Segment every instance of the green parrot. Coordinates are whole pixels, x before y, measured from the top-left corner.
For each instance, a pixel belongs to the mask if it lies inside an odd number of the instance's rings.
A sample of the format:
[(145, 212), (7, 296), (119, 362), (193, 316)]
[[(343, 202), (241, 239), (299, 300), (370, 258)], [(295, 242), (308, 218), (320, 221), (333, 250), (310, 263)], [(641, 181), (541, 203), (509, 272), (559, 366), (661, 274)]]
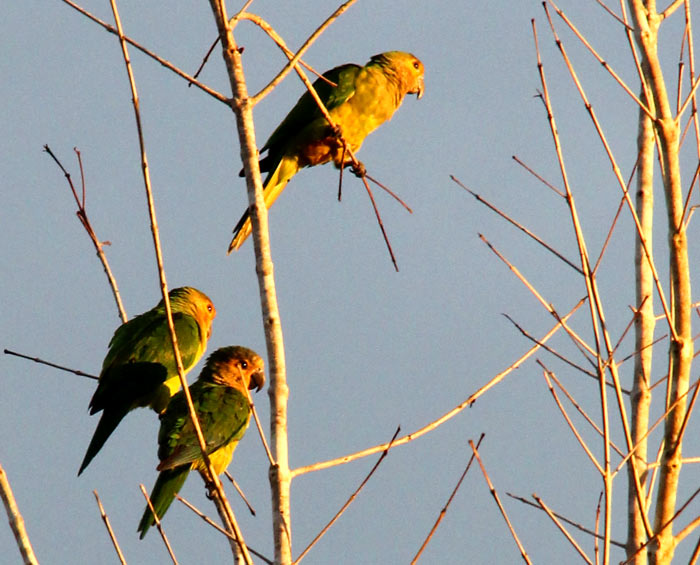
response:
[[(174, 357), (164, 304), (162, 299), (156, 307), (122, 324), (115, 332), (109, 344), (109, 350), (104, 360), (97, 388), (90, 402), (90, 413), (103, 412), (79, 470), (79, 476), (102, 447), (108, 438), (128, 412), (138, 407), (149, 406), (159, 413), (163, 411), (171, 398), (181, 387)], [(172, 315), (184, 369), (187, 371), (197, 363), (204, 353), (216, 312), (212, 302), (203, 292), (191, 287), (174, 288), (169, 293)]]
[[(390, 51), (372, 57), (364, 67), (353, 64), (345, 64), (326, 72), (323, 76), (337, 86), (332, 85), (320, 78), (312, 84), (353, 153), (359, 150), (366, 136), (390, 118), (401, 104), (406, 94), (416, 94), (420, 99), (424, 88), (424, 68), (422, 62), (412, 54), (398, 51)], [(310, 94), (307, 90), (260, 150), (268, 153), (260, 162), (260, 171), (268, 173), (263, 185), (265, 205), (268, 209), (284, 189), (288, 181), (303, 168), (327, 163), (332, 160), (338, 168), (350, 164), (350, 157), (343, 153), (343, 147)], [(233, 230), (234, 236), (227, 253), (240, 247), (252, 231), (248, 209)]]
[[(253, 351), (241, 346), (228, 346), (217, 350), (210, 355), (198, 378), (189, 389), (207, 447), (207, 453), (217, 474), (223, 473), (231, 461), (236, 446), (248, 427), (251, 411), (247, 389), (261, 390), (265, 381), (263, 360)], [(205, 466), (189, 412), (184, 392), (180, 391), (173, 397), (165, 411), (160, 417), (161, 423), (158, 438), (159, 475), (150, 496), (152, 504), (159, 518), (163, 517), (191, 470), (203, 472)], [(147, 506), (138, 527), (141, 540), (155, 522), (153, 514)]]

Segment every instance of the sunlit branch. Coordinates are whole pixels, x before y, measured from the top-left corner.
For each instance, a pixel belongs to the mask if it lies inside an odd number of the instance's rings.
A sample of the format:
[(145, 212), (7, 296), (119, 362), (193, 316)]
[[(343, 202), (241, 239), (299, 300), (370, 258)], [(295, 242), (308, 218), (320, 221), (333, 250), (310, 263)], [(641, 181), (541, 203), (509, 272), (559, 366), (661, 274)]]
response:
[(152, 514), (156, 526), (159, 532), (170, 557), (174, 565), (177, 565), (178, 563), (168, 539), (162, 526), (161, 522), (149, 496), (143, 484), (139, 484), (140, 489), (146, 501), (148, 507)]
[(111, 541), (119, 559), (122, 565), (126, 565), (126, 561), (122, 552), (110, 523), (109, 519), (104, 509), (101, 501), (97, 492), (97, 490), (92, 490), (95, 497), (101, 517), (106, 528)]
[[(160, 63), (160, 64), (199, 88), (214, 98), (220, 101), (228, 104), (228, 98), (200, 82), (194, 77), (184, 72), (177, 67), (141, 45), (129, 37), (122, 35), (123, 39), (140, 51)], [(101, 26), (110, 33), (119, 36), (118, 30), (114, 27), (98, 18), (70, 0), (60, 0), (70, 6), (80, 13)]]
[(538, 495), (533, 493), (533, 497), (542, 509), (574, 548), (577, 552), (589, 565), (593, 565), (593, 562), (588, 557), (576, 541), (557, 518), (556, 516), (542, 500)]
[[(411, 565), (415, 565), (430, 541), (441, 522), (445, 516), (448, 509), (470, 468), (475, 457), (473, 452), (464, 470), (458, 480), (447, 501), (441, 510), (437, 518), (430, 531), (411, 562)], [(483, 432), (479, 438), (476, 445), (476, 449), (479, 448), (485, 434)]]
[(505, 510), (484, 466), (478, 451), (472, 440), (469, 440), (469, 444), (476, 458), (489, 489), (490, 493), (494, 499), (498, 507), (500, 512), (503, 517), (524, 561), (530, 565), (532, 564), (522, 544), (519, 539)]
[[(508, 367), (495, 376), (488, 382), (462, 402), (439, 418), (412, 433), (397, 439), (391, 446), (396, 447), (408, 443), (437, 428), (464, 410), (489, 390), (499, 383), (508, 375), (520, 366), (535, 353), (540, 350), (540, 346), (536, 344)], [(296, 468), (291, 471), (293, 477), (347, 463), (385, 450), (390, 444), (384, 443), (358, 452), (330, 460)], [(579, 308), (584, 302), (583, 300), (578, 303), (538, 341), (544, 343), (554, 335)]]

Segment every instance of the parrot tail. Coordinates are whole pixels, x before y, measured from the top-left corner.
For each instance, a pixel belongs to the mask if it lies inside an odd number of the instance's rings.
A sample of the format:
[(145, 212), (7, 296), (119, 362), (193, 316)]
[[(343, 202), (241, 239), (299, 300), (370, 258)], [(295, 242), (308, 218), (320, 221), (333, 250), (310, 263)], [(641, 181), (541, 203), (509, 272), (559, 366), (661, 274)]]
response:
[(79, 470), (78, 477), (81, 474), (100, 450), (106, 441), (127, 413), (129, 409), (117, 409), (112, 408), (104, 410), (87, 450)]
[[(283, 157), (275, 169), (269, 174), (265, 180), (263, 190), (265, 205), (269, 209), (274, 202), (279, 196), (286, 186), (288, 182), (301, 168), (296, 157)], [(227, 254), (239, 249), (252, 232), (252, 228), (249, 209), (246, 210), (233, 230), (234, 236), (229, 246)]]
[[(159, 519), (163, 517), (174, 499), (175, 495), (180, 491), (189, 473), (191, 466), (188, 464), (160, 472), (150, 496), (151, 503)], [(140, 534), (140, 539), (143, 539), (149, 529), (155, 522), (153, 514), (148, 506), (147, 506), (137, 529)]]

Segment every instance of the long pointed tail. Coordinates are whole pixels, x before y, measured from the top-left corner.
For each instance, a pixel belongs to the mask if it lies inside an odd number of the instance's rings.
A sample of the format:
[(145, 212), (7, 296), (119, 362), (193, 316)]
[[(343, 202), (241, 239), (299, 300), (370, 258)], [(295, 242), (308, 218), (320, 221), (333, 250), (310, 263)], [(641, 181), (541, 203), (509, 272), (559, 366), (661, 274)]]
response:
[[(263, 193), (266, 206), (269, 209), (274, 202), (279, 196), (286, 186), (288, 182), (300, 169), (297, 158), (283, 157), (274, 171), (269, 174), (264, 183)], [(233, 231), (234, 236), (228, 248), (228, 254), (235, 250), (238, 250), (251, 233), (252, 229), (249, 210), (247, 208)]]
[(87, 450), (77, 475), (80, 475), (100, 450), (106, 441), (127, 413), (128, 409), (124, 410), (120, 409), (109, 408), (104, 410)]
[[(150, 496), (151, 502), (159, 519), (163, 517), (177, 494), (182, 487), (190, 471), (190, 465), (183, 465), (172, 469), (164, 470), (159, 475)], [(149, 529), (155, 522), (153, 514), (147, 505), (144, 513), (137, 529), (140, 534), (140, 539), (143, 539)]]

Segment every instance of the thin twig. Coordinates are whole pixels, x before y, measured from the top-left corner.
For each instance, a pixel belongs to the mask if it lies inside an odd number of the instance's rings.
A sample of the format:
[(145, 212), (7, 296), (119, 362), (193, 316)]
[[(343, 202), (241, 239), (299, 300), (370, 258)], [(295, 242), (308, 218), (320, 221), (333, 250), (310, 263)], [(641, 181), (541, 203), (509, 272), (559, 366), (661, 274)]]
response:
[(401, 199), (398, 195), (385, 185), (365, 172), (365, 176), (368, 180), (372, 182), (384, 190), (388, 194), (393, 198), (405, 209), (410, 213), (414, 213), (412, 209), (403, 199)]
[(671, 16), (675, 10), (683, 4), (684, 0), (674, 0), (664, 11), (664, 12), (659, 15), (662, 20)]
[(686, 526), (675, 536), (674, 535), (674, 540), (679, 543), (694, 531), (700, 524), (700, 516), (697, 516)]
[(515, 155), (512, 155), (512, 159), (514, 160), (522, 167), (541, 182), (561, 197), (566, 199), (566, 194), (549, 182), (527, 165)]
[(367, 483), (387, 455), (400, 431), (400, 425), (396, 430), (386, 449), (382, 453), (380, 457), (364, 479), (344, 504), (328, 523), (301, 553), (292, 564), (297, 565), (303, 559), (310, 550), (325, 534), (339, 518), (349, 506), (356, 498), (359, 493)]
[[(446, 514), (447, 510), (450, 505), (468, 472), (474, 459), (474, 454), (472, 453), (465, 468), (456, 484), (447, 501), (441, 510), (437, 518), (430, 531), (411, 562), (411, 565), (415, 565), (423, 552), (432, 538), (439, 525)], [(482, 432), (476, 445), (477, 450), (479, 448), (485, 434)]]
[[(592, 274), (596, 274), (609, 244), (612, 239), (613, 233), (625, 204), (625, 197), (623, 194), (609, 229), (607, 235), (597, 259), (592, 269)], [(636, 169), (636, 164), (630, 177), (630, 183), (634, 176), (634, 172)]]
[(246, 505), (252, 516), (256, 516), (256, 512), (254, 508), (248, 500), (243, 491), (236, 481), (231, 473), (227, 469), (224, 474), (229, 481), (230, 481), (241, 498)]
[[(603, 497), (603, 492), (600, 492), (598, 500), (596, 507), (595, 520), (595, 528), (594, 547), (594, 551), (596, 559), (596, 564), (599, 565), (599, 558), (600, 554), (599, 547), (599, 540), (604, 538), (598, 534), (599, 530), (600, 522), (601, 504)], [(612, 539), (611, 543), (615, 543)], [(621, 544), (624, 549), (625, 546)]]
[(697, 181), (700, 174), (700, 161), (699, 161), (694, 173), (693, 177), (691, 181), (689, 189), (688, 188), (683, 211), (683, 217), (687, 219), (685, 219), (685, 224), (687, 228), (687, 226), (690, 219), (689, 209), (691, 197), (692, 193)]
[(101, 262), (114, 296), (115, 300), (122, 323), (126, 323), (128, 318), (123, 305), (117, 283), (114, 277), (103, 249), (103, 245), (110, 245), (110, 241), (100, 241), (95, 232), (88, 218), (85, 206), (86, 194), (86, 187), (83, 166), (80, 152), (74, 148), (78, 161), (81, 174), (82, 197), (79, 198), (72, 181), (71, 176), (49, 147), (48, 145), (44, 145), (44, 150), (54, 161), (62, 171), (68, 183), (78, 208), (76, 214), (88, 235), (93, 243), (98, 256)]
[(100, 380), (97, 376), (91, 374), (85, 373), (81, 371), (72, 369), (43, 360), (37, 357), (33, 357), (22, 354), (8, 349), (4, 349), (4, 354), (12, 355), (41, 364), (64, 371), (72, 373), (76, 375), (95, 380)]
[(223, 524), (231, 531), (233, 535), (229, 537), (229, 543), (237, 563), (251, 559), (249, 563), (252, 565), (252, 560), (250, 557), (248, 548), (243, 539), (242, 532), (239, 527), (235, 515), (232, 510), (228, 511), (222, 501), (213, 483), (208, 481), (207, 473), (203, 473), (200, 469), (200, 475), (204, 482), (207, 490), (207, 497), (212, 500)]
[[(217, 36), (216, 40), (212, 44), (206, 53), (200, 65), (194, 74), (193, 78), (197, 79), (204, 68), (211, 54), (214, 50), (218, 44), (220, 40), (220, 36)], [(187, 87), (191, 87), (193, 83), (189, 82)]]
[(556, 516), (542, 500), (537, 494), (533, 493), (533, 497), (548, 516), (561, 532), (578, 553), (589, 565), (593, 565), (593, 562), (588, 557), (576, 541), (557, 518)]
[(178, 563), (168, 539), (163, 528), (160, 520), (153, 506), (152, 502), (144, 485), (141, 483), (139, 486), (154, 519), (155, 524), (165, 545), (169, 555), (174, 564), (177, 565)]
[(275, 466), (275, 462), (259, 419), (256, 408), (249, 390), (246, 388), (245, 390), (251, 411), (253, 415), (255, 423), (269, 462), (271, 466)]
[[(571, 328), (568, 324), (564, 324), (564, 329), (574, 345), (579, 351), (586, 361), (597, 371), (598, 367), (597, 361), (598, 353)], [(561, 321), (558, 313), (554, 308), (551, 311), (552, 316), (558, 321)], [(583, 302), (588, 301), (589, 297), (587, 296), (581, 299)]]
[(238, 19), (240, 19), (246, 11), (250, 6), (254, 0), (246, 0), (246, 1), (233, 18), (231, 18), (232, 24), (233, 25), (235, 25)]
[[(344, 12), (358, 0), (349, 0), (336, 9), (307, 39), (301, 47), (289, 60), (289, 61), (273, 80), (254, 96), (249, 99), (253, 106), (273, 90), (276, 85), (280, 83), (293, 68), (299, 73), (300, 69), (298, 68), (297, 64), (303, 54), (325, 30), (329, 26)], [(246, 18), (255, 21), (250, 14), (240, 14), (240, 18)]]
[(617, 342), (614, 346), (612, 352), (613, 357), (621, 345), (629, 331), (632, 327), (635, 322), (638, 318), (643, 307), (646, 303), (649, 298), (648, 294), (642, 300), (638, 308), (634, 309), (635, 308), (630, 307), (633, 313), (632, 317), (629, 321), (627, 325), (621, 334)]
[[(462, 402), (442, 416), (410, 434), (398, 439), (392, 443), (394, 447), (408, 443), (435, 429), (461, 412), (497, 384), (539, 350), (540, 346), (536, 344), (508, 367), (496, 375), (484, 385)], [(384, 450), (388, 447), (388, 444), (382, 444), (334, 459), (316, 463), (291, 470), (292, 477), (348, 463)], [(580, 307), (584, 303), (583, 299), (573, 307), (571, 311), (554, 325), (539, 341), (543, 344), (552, 337)]]
[[(552, 513), (560, 520), (576, 528), (582, 532), (592, 536), (597, 540), (602, 540), (604, 539), (602, 535), (598, 534), (596, 530), (591, 530), (580, 524), (558, 513), (554, 512)], [(526, 498), (507, 492), (506, 495), (523, 503), (539, 510), (543, 510), (541, 507)], [(612, 540), (611, 543), (616, 546), (624, 549), (626, 544)], [(599, 515), (600, 505), (598, 505), (598, 517)], [(598, 522), (598, 518), (596, 518), (596, 525)]]
[(566, 422), (584, 451), (601, 475), (605, 475), (605, 471), (579, 433), (559, 399), (552, 385), (550, 378), (551, 371), (539, 360), (537, 360), (538, 364), (542, 367), (544, 376), (547, 382), (547, 386)]
[(453, 175), (449, 175), (451, 179), (462, 188), (471, 194), (479, 202), (483, 204), (513, 225), (539, 244), (582, 275), (583, 273), (582, 269), (565, 257), (559, 252), (536, 235), (527, 228), (512, 218), (478, 194), (467, 187)]
[(469, 444), (478, 462), (490, 492), (496, 503), (520, 552), (521, 556), (526, 563), (531, 564), (530, 560), (513, 527), (509, 519), (504, 507), (501, 502), (497, 492), (494, 487), (487, 473), (477, 449), (472, 440), (469, 440)]
[(700, 77), (698, 77), (692, 87), (686, 99), (682, 105), (678, 113), (679, 118), (684, 113), (688, 105), (692, 102), (697, 91), (700, 86)]
[(631, 29), (629, 25), (621, 18), (616, 14), (606, 5), (600, 0), (596, 0), (597, 3), (610, 15), (620, 23), (627, 29)]
[(177, 492), (174, 497), (178, 500), (202, 519), (206, 523), (214, 528), (222, 534), (230, 538), (230, 539), (234, 539), (234, 536), (223, 528), (212, 519), (179, 494)]
[(668, 334), (663, 334), (663, 335), (651, 342), (643, 346), (622, 358), (617, 364), (620, 365), (633, 358), (639, 354), (643, 350), (653, 346), (658, 343), (664, 340), (668, 337)]
[(381, 215), (376, 204), (373, 194), (366, 179), (366, 175), (364, 173), (361, 178), (371, 202), (375, 215), (386, 245), (395, 269), (398, 273), (399, 270), (395, 256), (382, 221)]
[[(264, 31), (273, 30), (266, 22), (257, 16), (252, 14), (243, 14), (244, 10), (241, 10), (238, 15), (233, 17), (231, 20), (232, 22), (239, 19), (246, 19), (259, 25)], [(216, 39), (212, 44), (203, 58), (202, 62), (193, 76), (195, 78), (197, 78), (205, 66), (211, 54), (220, 40), (220, 35)], [(338, 85), (329, 80), (307, 63), (300, 59), (298, 62), (315, 75), (331, 85), (335, 87)], [(294, 56), (292, 52), (287, 50), (289, 57)], [(282, 48), (285, 50), (286, 46)], [(191, 86), (191, 82), (188, 86)]]
[(126, 565), (126, 561), (121, 550), (113, 530), (110, 523), (109, 519), (106, 513), (99, 497), (97, 490), (93, 490), (93, 491), (100, 514), (119, 559), (122, 564)]
[[(195, 78), (184, 72), (177, 67), (141, 45), (134, 40), (122, 34), (123, 39), (137, 49), (158, 62), (160, 64), (199, 88), (214, 98), (224, 103), (228, 104), (229, 100), (223, 95), (195, 79)], [(113, 26), (101, 20), (70, 0), (62, 0), (63, 2), (102, 27), (110, 33), (119, 36), (118, 30)]]
[[(557, 14), (567, 25), (582, 43), (603, 67), (623, 89), (637, 104), (647, 116), (653, 120), (654, 116), (647, 106), (636, 95), (626, 84), (612, 68), (597, 52), (590, 44), (585, 37), (578, 30), (563, 12), (556, 5), (552, 0), (548, 0), (548, 3), (551, 4)], [(559, 46), (560, 41), (556, 38)], [(546, 2), (545, 7), (546, 10)]]
[[(513, 319), (510, 315), (503, 313), (502, 315), (515, 326), (518, 331), (525, 337), (534, 343), (538, 343), (542, 348), (556, 357), (568, 365), (578, 370), (590, 378), (597, 380), (598, 376), (594, 373), (582, 367), (571, 360), (551, 347), (545, 344), (539, 344), (537, 339), (532, 336)], [(614, 387), (613, 383), (607, 382), (608, 386)]]
[[(594, 336), (598, 365), (598, 373), (602, 376), (604, 372), (600, 349), (601, 345), (600, 326), (605, 324), (595, 279), (590, 270), (590, 259), (570, 184), (564, 158), (563, 151), (553, 110), (540, 51), (536, 25), (534, 19), (531, 21), (538, 71), (542, 88), (542, 100), (546, 108), (548, 121), (563, 184), (566, 191), (570, 217), (575, 236), (589, 300), (589, 310), (591, 326)], [(603, 561), (606, 565), (609, 563), (609, 554), (612, 524), (612, 477), (610, 471), (610, 425), (608, 412), (607, 387), (601, 377), (599, 388), (600, 401), (603, 424), (603, 476), (605, 499)], [(555, 32), (545, 2), (544, 7), (558, 47), (562, 52), (562, 45)], [(613, 372), (613, 379), (617, 387), (617, 383)], [(622, 424), (627, 424), (624, 416)], [(611, 362), (611, 369), (615, 366)]]
[(698, 561), (700, 557), (700, 538), (699, 538), (695, 545), (693, 553), (689, 562), (689, 565), (697, 565)]
[[(489, 248), (511, 271), (526, 287), (552, 316), (559, 321), (559, 317), (552, 304), (546, 301), (540, 294), (534, 286), (520, 271), (517, 267), (506, 258), (483, 234), (478, 234), (479, 237)], [(581, 347), (585, 348), (589, 353), (597, 358), (598, 353), (573, 331), (566, 323), (562, 324), (565, 331), (582, 353), (587, 360), (588, 358), (582, 350)], [(596, 363), (591, 362), (592, 365), (598, 369)]]
[[(599, 427), (580, 405), (573, 396), (556, 376), (553, 372), (548, 371), (548, 375), (561, 391), (562, 391), (569, 401), (594, 430), (602, 437), (603, 433)], [(617, 452), (620, 457), (624, 457), (622, 450), (611, 440), (611, 447)]]
[[(175, 494), (175, 498), (177, 499), (198, 516), (206, 523), (231, 540), (235, 541), (235, 537), (229, 532), (220, 526), (213, 520), (197, 508), (187, 500), (178, 494)], [(273, 565), (273, 561), (251, 547), (247, 546), (250, 553), (256, 556), (268, 564)]]

